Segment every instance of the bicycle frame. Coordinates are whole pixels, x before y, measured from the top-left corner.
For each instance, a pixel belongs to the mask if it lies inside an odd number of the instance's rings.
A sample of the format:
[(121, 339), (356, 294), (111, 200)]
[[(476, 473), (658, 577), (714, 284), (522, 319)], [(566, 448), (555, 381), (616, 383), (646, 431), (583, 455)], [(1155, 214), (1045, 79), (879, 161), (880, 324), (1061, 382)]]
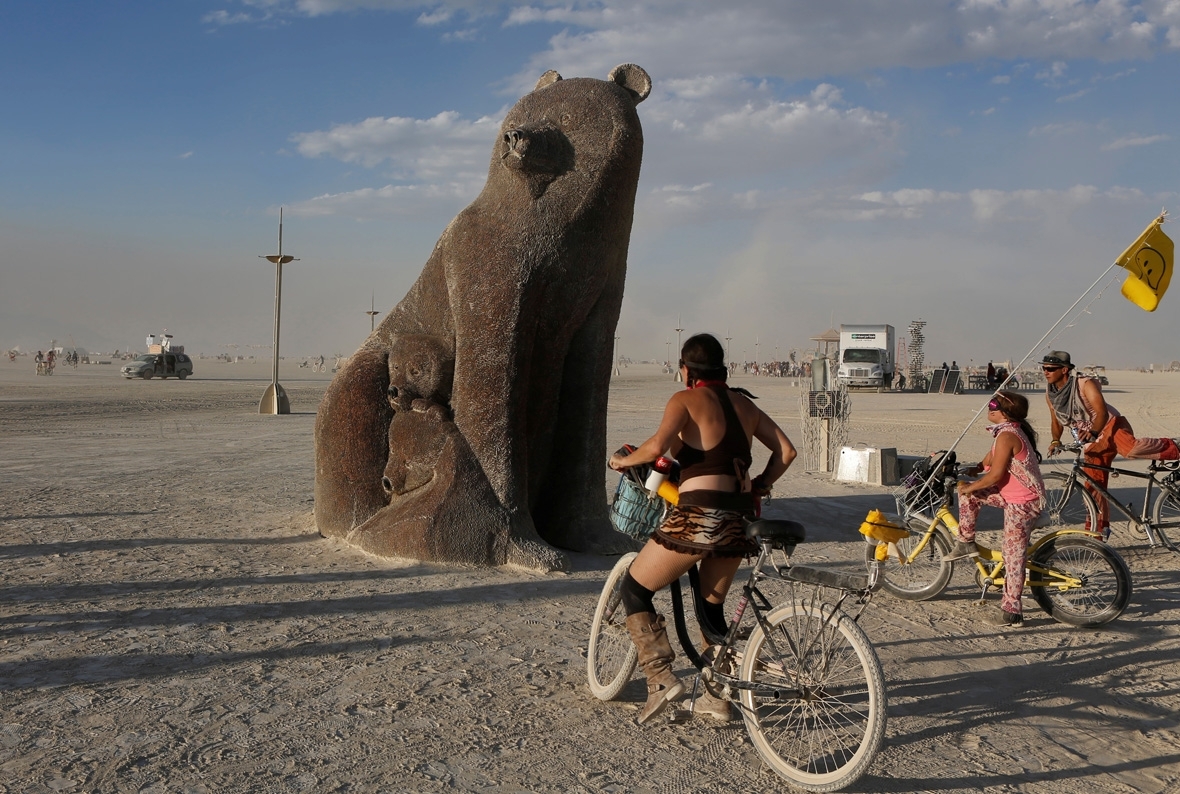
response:
[[(776, 654), (783, 655), (775, 646), (766, 616), (775, 607), (758, 586), (758, 582), (773, 581), (808, 585), (791, 578), (789, 560), (785, 560), (782, 567), (775, 561), (773, 545), (765, 541), (742, 589), (743, 593), (737, 604), (726, 634), (721, 637), (710, 630), (700, 608), (699, 572), (696, 565), (689, 569), (690, 588), (698, 624), (709, 643), (719, 649), (712, 660), (705, 659), (697, 650), (689, 635), (679, 578), (670, 585), (676, 632), (687, 657), (707, 680), (721, 681), (735, 690), (751, 690), (762, 696), (780, 699), (785, 697), (781, 689), (743, 681), (739, 677), (719, 671), (720, 663), (737, 644), (743, 636), (742, 622), (747, 608), (753, 608), (755, 620), (767, 634), (767, 641)], [(870, 575), (868, 587), (865, 591), (840, 589), (840, 596), (834, 603), (824, 602), (830, 609), (823, 610), (823, 629), (841, 614), (847, 614), (855, 623), (870, 602), (876, 582), (875, 575)], [(854, 614), (842, 613), (842, 605), (851, 596), (860, 607)], [(813, 586), (811, 600), (816, 607), (820, 604), (818, 596), (821, 586)], [(811, 648), (792, 648), (791, 655), (798, 657), (806, 654)], [(818, 638), (817, 634), (810, 639), (813, 644)], [(766, 567), (773, 569), (773, 573), (767, 572)], [(796, 691), (790, 697), (799, 696)]]
[[(1025, 585), (1032, 586), (1053, 587), (1063, 590), (1079, 587), (1083, 584), (1082, 580), (1059, 571), (1045, 568), (1034, 561), (1038, 551), (1043, 547), (1059, 538), (1074, 535), (1090, 537), (1090, 533), (1080, 530), (1062, 529), (1048, 533), (1029, 546), (1026, 559), (1027, 580)], [(978, 581), (981, 586), (980, 602), (982, 603), (990, 587), (1002, 587), (1005, 581), (1003, 576), (1004, 566), (1001, 551), (981, 545), (977, 539), (976, 546), (979, 556), (973, 560), (978, 573)], [(939, 508), (924, 533), (922, 538), (904, 562), (908, 564), (917, 558), (928, 545), (941, 524), (949, 534), (956, 537), (959, 523), (945, 502)]]
[[(1063, 495), (1062, 504), (1067, 503), (1072, 495), (1074, 486), (1081, 481), (1084, 488), (1088, 483), (1091, 493), (1098, 493), (1105, 497), (1108, 505), (1113, 507), (1129, 521), (1134, 523), (1146, 533), (1150, 546), (1162, 545), (1174, 553), (1180, 551), (1162, 530), (1166, 527), (1180, 528), (1180, 521), (1155, 524), (1148, 515), (1149, 507), (1152, 503), (1152, 486), (1156, 485), (1176, 497), (1180, 497), (1180, 491), (1167, 480), (1159, 477), (1162, 471), (1171, 474), (1171, 470), (1159, 467), (1153, 460), (1146, 472), (1102, 465), (1086, 462), (1079, 453), (1072, 465), (1071, 478)], [(1112, 496), (1108, 489), (1099, 483), (1087, 470), (1104, 472), (1146, 480), (1141, 511), (1139, 517)]]

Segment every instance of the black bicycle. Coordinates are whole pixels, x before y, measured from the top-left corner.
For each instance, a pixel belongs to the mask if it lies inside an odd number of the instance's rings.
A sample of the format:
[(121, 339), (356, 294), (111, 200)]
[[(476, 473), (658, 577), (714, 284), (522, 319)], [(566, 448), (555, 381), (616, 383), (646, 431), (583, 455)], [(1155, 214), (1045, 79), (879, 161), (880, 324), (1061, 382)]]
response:
[[(1093, 493), (1099, 493), (1105, 497), (1110, 508), (1123, 515), (1138, 538), (1145, 538), (1151, 547), (1162, 547), (1180, 554), (1180, 550), (1166, 534), (1165, 529), (1180, 529), (1180, 461), (1151, 460), (1145, 472), (1084, 462), (1082, 445), (1076, 441), (1061, 445), (1061, 451), (1076, 453), (1069, 471), (1044, 472), (1048, 503), (1047, 509), (1055, 526), (1078, 526), (1095, 535), (1099, 535), (1099, 516)], [(1124, 505), (1112, 496), (1092, 475), (1095, 470), (1145, 480), (1143, 496), (1139, 514), (1132, 513), (1133, 505)]]
[[(778, 775), (799, 788), (819, 792), (837, 791), (859, 779), (872, 763), (885, 734), (887, 707), (884, 674), (873, 646), (857, 622), (876, 590), (879, 569), (854, 573), (789, 563), (792, 552), (805, 538), (804, 526), (792, 521), (760, 519), (748, 524), (745, 534), (760, 547), (726, 633), (714, 633), (702, 613), (698, 569), (694, 566), (688, 573), (696, 620), (710, 648), (706, 655), (698, 651), (689, 633), (680, 580), (670, 586), (675, 629), (686, 656), (699, 671), (690, 694), (693, 703), (701, 686), (717, 697), (736, 703), (758, 754)], [(621, 582), (636, 553), (624, 554), (607, 577), (592, 620), (587, 656), (588, 681), (592, 693), (601, 700), (614, 700), (630, 680), (637, 664), (637, 652), (627, 632), (621, 601)], [(772, 601), (763, 591), (771, 582), (785, 585), (785, 593)], [(692, 709), (672, 711), (672, 720), (689, 717)]]

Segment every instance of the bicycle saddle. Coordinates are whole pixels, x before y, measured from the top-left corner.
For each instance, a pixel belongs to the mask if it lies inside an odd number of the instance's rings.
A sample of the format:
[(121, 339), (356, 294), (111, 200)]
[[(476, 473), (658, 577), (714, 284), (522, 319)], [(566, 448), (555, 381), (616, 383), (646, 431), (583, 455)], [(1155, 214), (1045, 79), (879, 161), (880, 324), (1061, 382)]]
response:
[(803, 525), (795, 521), (775, 519), (757, 519), (746, 526), (745, 533), (747, 538), (760, 542), (764, 540), (777, 545), (795, 545), (805, 541), (805, 529)]

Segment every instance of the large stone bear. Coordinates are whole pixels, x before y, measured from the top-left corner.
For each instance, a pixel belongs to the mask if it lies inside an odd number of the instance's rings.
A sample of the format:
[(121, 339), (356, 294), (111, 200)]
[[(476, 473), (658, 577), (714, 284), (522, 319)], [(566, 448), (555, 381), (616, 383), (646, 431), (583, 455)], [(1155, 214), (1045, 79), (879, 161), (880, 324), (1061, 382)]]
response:
[(650, 78), (640, 66), (617, 66), (605, 81), (584, 78), (565, 80), (551, 70), (513, 107), (503, 122), (484, 191), (445, 229), (416, 284), (335, 377), (321, 403), (316, 422), (315, 520), (322, 535), (340, 537), (375, 554), (484, 566), (511, 563), (541, 570), (564, 569), (569, 561), (555, 548), (617, 554), (632, 544), (609, 525), (603, 489), (607, 402), (614, 334), (623, 295), (627, 254), (642, 153), (642, 132), (635, 106), (650, 94)]

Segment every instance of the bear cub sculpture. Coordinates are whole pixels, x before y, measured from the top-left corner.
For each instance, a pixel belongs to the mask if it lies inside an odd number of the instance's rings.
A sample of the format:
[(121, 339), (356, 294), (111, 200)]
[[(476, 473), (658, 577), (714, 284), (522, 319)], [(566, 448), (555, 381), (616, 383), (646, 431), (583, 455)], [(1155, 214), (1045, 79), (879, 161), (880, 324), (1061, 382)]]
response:
[(607, 402), (614, 334), (620, 310), (643, 142), (636, 106), (651, 93), (651, 79), (641, 67), (624, 63), (603, 79), (565, 79), (551, 70), (508, 112), (496, 139), (485, 189), (445, 229), (414, 286), (334, 378), (320, 405), (316, 421), (315, 517), (320, 534), (341, 538), (377, 555), (483, 566), (515, 564), (543, 571), (565, 569), (569, 561), (559, 549), (616, 554), (632, 548), (632, 541), (610, 527), (603, 487)]

